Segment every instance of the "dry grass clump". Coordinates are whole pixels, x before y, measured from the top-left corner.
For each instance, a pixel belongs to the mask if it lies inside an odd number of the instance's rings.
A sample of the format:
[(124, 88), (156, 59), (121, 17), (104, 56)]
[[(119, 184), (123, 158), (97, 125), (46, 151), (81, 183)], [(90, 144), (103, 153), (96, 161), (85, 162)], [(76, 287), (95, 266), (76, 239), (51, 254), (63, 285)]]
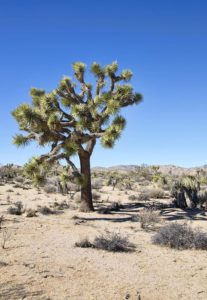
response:
[(44, 188), (44, 192), (49, 193), (55, 193), (57, 189), (56, 188), (54, 185), (48, 184), (50, 185), (45, 185)]
[(152, 243), (160, 245), (165, 246), (179, 250), (188, 249), (196, 249), (207, 250), (207, 233), (199, 231), (201, 230), (199, 229), (195, 229), (195, 230), (186, 224), (185, 224), (172, 223), (162, 227), (152, 238)]
[(28, 209), (26, 213), (26, 217), (37, 217), (37, 213), (36, 210), (30, 209)]
[(16, 182), (13, 186), (13, 188), (17, 189), (18, 188), (22, 188), (21, 184), (17, 183)]
[(207, 190), (202, 190), (198, 192), (198, 201), (200, 204), (201, 205), (205, 205), (207, 208)]
[(91, 243), (87, 237), (83, 239), (78, 242), (75, 243), (76, 248), (77, 247), (84, 248), (93, 248), (93, 244)]
[(79, 192), (80, 190), (80, 186), (74, 183), (70, 182), (68, 182), (67, 185), (68, 191), (73, 192)]
[(7, 210), (8, 213), (14, 215), (21, 215), (25, 212), (24, 211), (23, 205), (21, 201), (19, 201), (13, 204), (16, 206), (12, 207), (14, 206), (10, 206)]
[(165, 193), (162, 189), (156, 188), (151, 188), (149, 191), (149, 197), (152, 198), (157, 199), (161, 198), (160, 199), (165, 197)]
[(149, 191), (147, 190), (141, 190), (137, 198), (139, 201), (146, 201), (150, 200), (150, 198)]
[(98, 189), (98, 190), (102, 188), (104, 184), (103, 179), (99, 178), (95, 179), (92, 179), (92, 188), (94, 189)]
[(54, 205), (55, 209), (60, 210), (68, 209), (70, 207), (68, 203), (65, 201), (63, 201), (59, 203), (58, 202), (54, 202)]
[(138, 221), (140, 222), (141, 228), (145, 229), (149, 229), (150, 227), (154, 227), (154, 225), (160, 222), (160, 219), (159, 212), (151, 208), (147, 208), (149, 209), (144, 209), (141, 211), (140, 212), (138, 216)]
[(100, 235), (101, 236), (96, 237), (92, 243), (87, 239), (89, 238), (85, 238), (81, 241), (75, 244), (76, 247), (89, 248), (93, 248), (114, 252), (127, 252), (132, 251), (135, 249), (135, 245), (128, 240), (128, 237), (124, 236), (123, 237), (120, 233), (114, 232), (105, 231), (105, 233)]
[(17, 176), (16, 178), (15, 176), (15, 181), (19, 183), (23, 183), (25, 179), (21, 176)]
[(95, 238), (93, 244), (95, 248), (109, 251), (116, 252), (128, 252), (134, 250), (135, 246), (135, 245), (128, 240), (128, 237), (124, 236), (123, 236), (119, 233), (106, 231), (105, 233)]
[(129, 195), (128, 198), (128, 200), (134, 201), (138, 199), (137, 198), (135, 195)]
[(93, 200), (99, 200), (101, 197), (102, 196), (98, 193), (94, 191), (93, 190), (92, 195)]

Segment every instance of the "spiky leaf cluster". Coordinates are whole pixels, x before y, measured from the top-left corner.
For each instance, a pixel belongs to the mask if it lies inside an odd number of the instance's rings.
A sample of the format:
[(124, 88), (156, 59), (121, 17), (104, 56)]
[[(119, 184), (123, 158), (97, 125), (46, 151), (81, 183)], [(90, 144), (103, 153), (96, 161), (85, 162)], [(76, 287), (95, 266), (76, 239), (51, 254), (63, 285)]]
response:
[(91, 72), (95, 75), (96, 81), (94, 89), (91, 84), (85, 81), (86, 65), (80, 61), (73, 64), (73, 69), (76, 82), (68, 77), (63, 77), (56, 89), (48, 93), (41, 89), (32, 88), (30, 92), (32, 99), (32, 104), (22, 104), (14, 110), (12, 114), (18, 123), (20, 130), (25, 131), (26, 135), (19, 134), (14, 137), (14, 143), (18, 146), (24, 146), (33, 140), (42, 146), (48, 145), (52, 148), (49, 153), (29, 162), (26, 166), (27, 173), (33, 176), (37, 174), (36, 181), (41, 180), (42, 174), (37, 167), (46, 163), (50, 165), (56, 161), (65, 159), (72, 168), (77, 171), (70, 159), (71, 156), (82, 151), (88, 151), (91, 156), (95, 144), (94, 141), (100, 138), (102, 146), (110, 148), (113, 147), (116, 140), (120, 137), (121, 133), (125, 126), (125, 119), (118, 114), (122, 108), (131, 105), (139, 103), (142, 98), (140, 94), (134, 92), (132, 86), (125, 83), (131, 79), (132, 75), (131, 71), (125, 70), (118, 74), (118, 65), (116, 61), (106, 66), (102, 66), (94, 61), (91, 67)]

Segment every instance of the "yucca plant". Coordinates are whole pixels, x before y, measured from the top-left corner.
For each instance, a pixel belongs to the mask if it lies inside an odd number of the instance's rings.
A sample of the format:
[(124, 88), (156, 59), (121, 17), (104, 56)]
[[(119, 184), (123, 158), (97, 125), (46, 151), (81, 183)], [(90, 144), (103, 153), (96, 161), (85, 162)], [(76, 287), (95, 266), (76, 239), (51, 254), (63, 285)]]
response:
[[(32, 104), (22, 104), (11, 113), (19, 124), (19, 128), (27, 133), (26, 135), (18, 134), (14, 137), (14, 143), (18, 146), (27, 146), (31, 141), (35, 141), (41, 146), (51, 146), (50, 153), (37, 157), (33, 157), (25, 166), (26, 173), (37, 183), (41, 183), (44, 179), (49, 169), (55, 161), (66, 160), (68, 167), (63, 175), (65, 181), (73, 178), (75, 182), (81, 185), (81, 198), (82, 202), (81, 207), (81, 211), (90, 211), (94, 210), (92, 200), (91, 183), (90, 159), (97, 139), (100, 139), (102, 146), (108, 148), (112, 148), (125, 126), (125, 118), (119, 114), (121, 108), (140, 103), (142, 96), (138, 93), (134, 92), (132, 86), (126, 83), (133, 75), (131, 71), (126, 70), (118, 74), (118, 64), (114, 62), (104, 67), (94, 61), (91, 67), (91, 72), (95, 75), (96, 81), (94, 89), (91, 84), (85, 81), (86, 64), (77, 61), (73, 66), (74, 75), (76, 79), (76, 84), (70, 77), (64, 77), (60, 82), (58, 87), (51, 92), (47, 93), (44, 90), (32, 88), (30, 92), (32, 99)], [(75, 165), (70, 158), (75, 154), (79, 155), (80, 165), (80, 170)]]
[(188, 198), (189, 198), (191, 207), (194, 208), (196, 207), (199, 201), (198, 200), (198, 192), (200, 189), (200, 184), (198, 178), (195, 176), (189, 175), (185, 175), (181, 177), (179, 181), (175, 182), (174, 186), (173, 187), (172, 194), (175, 198), (176, 205), (181, 208), (186, 208), (188, 205), (186, 199), (186, 194)]

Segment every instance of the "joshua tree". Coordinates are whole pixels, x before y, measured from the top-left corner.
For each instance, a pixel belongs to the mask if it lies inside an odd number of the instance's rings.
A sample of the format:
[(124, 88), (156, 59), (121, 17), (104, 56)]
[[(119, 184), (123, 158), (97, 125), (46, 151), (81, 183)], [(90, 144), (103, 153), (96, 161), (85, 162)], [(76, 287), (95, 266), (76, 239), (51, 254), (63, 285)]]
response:
[(200, 189), (200, 184), (198, 179), (196, 176), (188, 175), (184, 175), (179, 181), (175, 182), (174, 186), (173, 187), (172, 194), (174, 197), (176, 206), (180, 208), (184, 208), (188, 207), (188, 204), (186, 200), (186, 195), (189, 200), (190, 204), (189, 202), (191, 208), (195, 208), (198, 204), (199, 200), (198, 197), (198, 193)]
[[(30, 92), (32, 99), (32, 104), (22, 104), (18, 107), (12, 113), (19, 125), (20, 130), (27, 132), (27, 135), (17, 134), (14, 138), (14, 143), (18, 146), (25, 146), (31, 141), (35, 140), (40, 146), (51, 146), (50, 153), (33, 158), (27, 163), (25, 168), (28, 174), (37, 182), (41, 182), (46, 172), (53, 163), (60, 160), (65, 160), (68, 167), (64, 179), (73, 179), (81, 185), (81, 198), (82, 202), (81, 207), (81, 211), (93, 211), (91, 184), (90, 159), (97, 139), (100, 139), (102, 146), (108, 148), (112, 148), (115, 142), (120, 136), (126, 122), (123, 116), (119, 115), (120, 109), (127, 106), (140, 103), (142, 96), (138, 93), (134, 93), (131, 85), (124, 83), (130, 80), (133, 74), (128, 70), (124, 70), (118, 75), (118, 64), (115, 62), (104, 67), (95, 62), (91, 65), (91, 71), (96, 77), (95, 89), (92, 89), (92, 85), (85, 81), (85, 75), (86, 67), (84, 63), (80, 62), (75, 62), (73, 66), (74, 75), (78, 83), (74, 83), (71, 78), (65, 77), (61, 80), (58, 87), (50, 93), (46, 93), (44, 90), (32, 88)], [(78, 154), (80, 162), (80, 171), (71, 160), (71, 155)]]

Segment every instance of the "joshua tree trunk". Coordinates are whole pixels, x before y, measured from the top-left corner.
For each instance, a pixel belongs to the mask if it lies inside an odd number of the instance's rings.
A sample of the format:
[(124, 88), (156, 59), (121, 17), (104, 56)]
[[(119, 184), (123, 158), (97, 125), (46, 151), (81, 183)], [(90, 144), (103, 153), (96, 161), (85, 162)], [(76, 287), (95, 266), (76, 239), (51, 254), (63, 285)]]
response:
[(176, 192), (175, 199), (175, 203), (176, 207), (183, 209), (187, 207), (187, 205), (185, 195), (183, 191), (181, 192)]
[(84, 212), (94, 211), (94, 209), (92, 199), (91, 180), (90, 160), (90, 153), (89, 155), (88, 151), (80, 151), (79, 154), (80, 164), (81, 176), (83, 176), (83, 183), (81, 187), (81, 205), (80, 210)]
[(191, 190), (185, 189), (185, 191), (190, 201), (190, 207), (192, 208), (196, 208), (196, 207), (198, 203), (197, 191), (195, 190)]

